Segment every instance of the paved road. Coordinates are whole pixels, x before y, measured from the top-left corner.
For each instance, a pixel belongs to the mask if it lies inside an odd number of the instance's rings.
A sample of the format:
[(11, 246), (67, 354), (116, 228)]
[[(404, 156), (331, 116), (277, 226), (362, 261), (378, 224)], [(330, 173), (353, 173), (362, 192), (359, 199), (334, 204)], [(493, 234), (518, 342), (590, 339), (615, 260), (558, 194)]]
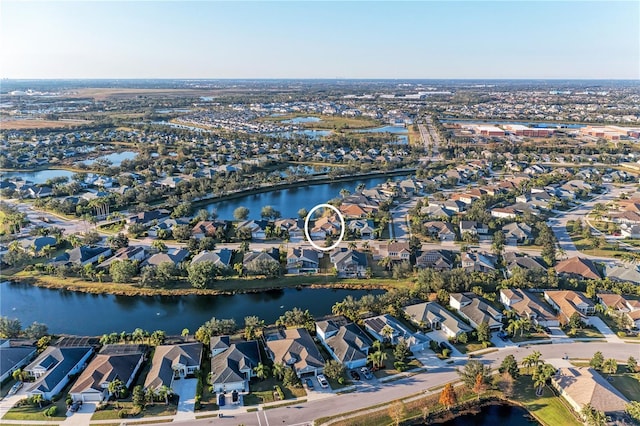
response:
[[(235, 426), (239, 424), (261, 426), (309, 424), (315, 419), (367, 407), (398, 398), (416, 394), (458, 379), (455, 365), (442, 367), (430, 369), (429, 372), (384, 384), (359, 387), (358, 391), (333, 397), (329, 399), (310, 401), (290, 406), (263, 411), (248, 413), (225, 414), (224, 418), (215, 418), (215, 425)], [(630, 356), (638, 356), (638, 345), (603, 342), (586, 343), (578, 342), (562, 343), (561, 339), (553, 344), (524, 347), (510, 347), (478, 357), (484, 363), (496, 369), (507, 354), (514, 354), (519, 361), (535, 350), (539, 350), (544, 360), (560, 359), (567, 355), (572, 358), (588, 359), (597, 351), (601, 351), (605, 358), (615, 358), (620, 361), (625, 361)], [(184, 425), (208, 424), (212, 419), (204, 419), (173, 423)]]

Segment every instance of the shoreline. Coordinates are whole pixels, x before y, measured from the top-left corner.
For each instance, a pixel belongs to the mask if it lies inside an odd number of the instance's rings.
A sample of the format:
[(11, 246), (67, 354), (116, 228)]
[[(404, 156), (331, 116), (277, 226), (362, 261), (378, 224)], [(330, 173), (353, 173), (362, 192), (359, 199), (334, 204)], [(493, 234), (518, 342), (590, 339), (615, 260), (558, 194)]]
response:
[[(253, 294), (277, 291), (282, 291), (286, 289), (327, 289), (368, 290), (380, 290), (389, 291), (394, 287), (375, 280), (362, 280), (362, 283), (333, 281), (324, 283), (287, 283), (279, 285), (269, 285), (262, 287), (240, 287), (236, 289), (208, 289), (186, 288), (169, 289), (138, 287), (132, 284), (123, 284), (88, 282), (81, 280), (61, 282), (43, 280), (38, 277), (28, 276), (30, 277), (6, 278), (2, 281), (13, 285), (20, 284), (55, 290), (92, 294), (99, 294), (130, 297), (159, 297), (209, 296), (230, 296), (238, 294)], [(261, 282), (261, 280), (246, 280), (256, 282)]]

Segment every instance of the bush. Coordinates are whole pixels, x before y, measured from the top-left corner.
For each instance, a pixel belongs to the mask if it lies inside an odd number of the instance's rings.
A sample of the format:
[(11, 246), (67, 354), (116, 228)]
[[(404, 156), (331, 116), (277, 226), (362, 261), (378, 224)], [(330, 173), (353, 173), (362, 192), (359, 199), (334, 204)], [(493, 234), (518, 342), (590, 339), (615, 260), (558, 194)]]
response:
[(67, 406), (71, 406), (73, 402), (73, 399), (69, 396), (68, 396), (65, 401), (65, 402)]
[(442, 353), (443, 357), (448, 358), (450, 355), (450, 351), (451, 353), (450, 349), (446, 348), (442, 350)]
[(394, 367), (397, 371), (402, 372), (406, 370), (407, 369), (407, 365), (403, 362), (397, 361), (395, 362), (394, 363)]
[(194, 406), (194, 410), (199, 410), (202, 408), (201, 403), (201, 397), (200, 395), (196, 395), (195, 398)]
[(48, 417), (52, 417), (56, 415), (58, 410), (57, 406), (54, 405), (44, 410), (44, 415)]
[(118, 417), (121, 418), (127, 418), (128, 414), (127, 410), (123, 409), (121, 409), (118, 413)]
[(278, 395), (280, 400), (284, 400), (285, 398), (285, 397), (284, 393), (279, 385), (275, 385), (275, 390)]
[(617, 334), (618, 337), (623, 338), (627, 336), (625, 332), (621, 331), (618, 331)]

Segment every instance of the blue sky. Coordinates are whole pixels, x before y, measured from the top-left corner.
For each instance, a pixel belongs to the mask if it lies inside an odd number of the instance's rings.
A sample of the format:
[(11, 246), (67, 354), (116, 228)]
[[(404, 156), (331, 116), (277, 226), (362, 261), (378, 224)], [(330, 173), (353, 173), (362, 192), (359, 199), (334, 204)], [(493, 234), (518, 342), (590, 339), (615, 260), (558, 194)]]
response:
[(294, 1), (284, 2), (223, 2), (215, 1), (181, 2), (154, 1), (134, 2), (123, 1), (45, 2), (2, 1), (0, 12), (0, 76), (7, 78), (591, 78), (640, 79), (640, 1), (604, 2), (499, 1), (329, 2)]

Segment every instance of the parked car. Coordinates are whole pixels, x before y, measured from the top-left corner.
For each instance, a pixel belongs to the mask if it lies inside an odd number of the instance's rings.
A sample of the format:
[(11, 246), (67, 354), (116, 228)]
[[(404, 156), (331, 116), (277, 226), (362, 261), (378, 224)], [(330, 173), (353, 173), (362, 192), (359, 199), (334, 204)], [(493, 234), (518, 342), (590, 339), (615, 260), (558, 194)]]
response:
[(12, 386), (7, 395), (13, 395), (23, 386), (23, 382), (22, 381), (18, 381)]
[(70, 406), (69, 411), (73, 412), (77, 412), (81, 405), (82, 405), (82, 401), (76, 401)]
[(350, 373), (350, 375), (354, 380), (359, 381), (361, 378), (358, 372), (354, 370), (351, 370)]
[(366, 367), (362, 367), (360, 370), (360, 372), (364, 375), (365, 379), (369, 380), (370, 379), (373, 377), (370, 371)]
[(326, 378), (323, 374), (320, 374), (316, 376), (319, 383), (322, 388), (326, 388), (330, 385), (329, 384)]
[(312, 389), (314, 388), (314, 386), (313, 382), (311, 378), (307, 378), (306, 380), (305, 378), (305, 383), (307, 387), (307, 388)]

